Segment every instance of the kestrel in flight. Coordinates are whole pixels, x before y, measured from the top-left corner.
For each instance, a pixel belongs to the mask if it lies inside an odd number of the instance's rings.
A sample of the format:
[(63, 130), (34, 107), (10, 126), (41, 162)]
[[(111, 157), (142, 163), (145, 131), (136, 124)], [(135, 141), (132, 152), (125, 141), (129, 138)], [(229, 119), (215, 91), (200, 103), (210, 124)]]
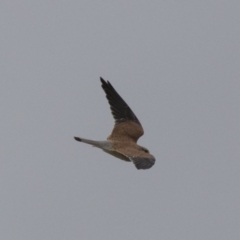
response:
[(100, 78), (102, 85), (102, 87), (106, 94), (111, 110), (113, 116), (115, 120), (115, 124), (111, 134), (105, 141), (98, 141), (75, 137), (74, 136), (75, 140), (89, 144), (90, 144), (101, 149), (107, 153), (112, 155), (116, 157), (129, 162), (133, 162), (137, 169), (148, 169), (152, 167), (155, 163), (155, 159), (153, 155), (151, 155), (147, 149), (137, 144), (137, 140), (145, 133), (139, 121), (133, 112), (127, 104), (121, 97), (113, 87), (108, 80), (107, 83), (104, 79)]

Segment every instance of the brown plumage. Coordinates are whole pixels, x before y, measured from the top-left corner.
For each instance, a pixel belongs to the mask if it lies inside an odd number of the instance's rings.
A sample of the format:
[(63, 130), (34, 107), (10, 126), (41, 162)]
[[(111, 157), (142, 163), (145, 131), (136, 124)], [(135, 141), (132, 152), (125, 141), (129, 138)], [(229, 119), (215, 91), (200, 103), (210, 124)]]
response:
[(155, 162), (155, 158), (151, 155), (147, 149), (137, 144), (138, 139), (144, 134), (144, 131), (139, 120), (138, 119), (131, 109), (112, 86), (108, 80), (107, 83), (104, 79), (100, 78), (102, 85), (102, 87), (106, 94), (110, 107), (113, 116), (115, 120), (115, 124), (113, 129), (110, 135), (107, 139), (107, 141), (96, 141), (75, 137), (75, 140), (87, 143), (99, 148), (108, 153), (116, 157), (126, 161), (132, 161), (135, 165), (137, 169), (147, 169), (152, 167)]

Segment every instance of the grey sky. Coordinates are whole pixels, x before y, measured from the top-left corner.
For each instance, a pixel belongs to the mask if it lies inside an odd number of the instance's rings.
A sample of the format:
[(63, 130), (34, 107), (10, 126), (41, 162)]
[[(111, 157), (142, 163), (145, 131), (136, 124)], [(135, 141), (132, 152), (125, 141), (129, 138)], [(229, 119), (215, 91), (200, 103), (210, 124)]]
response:
[[(72, 239), (109, 240), (156, 239), (213, 240), (240, 240), (240, 173), (240, 47), (240, 1), (191, 1), (18, 1), (2, 0), (0, 6), (0, 54), (1, 76), (0, 99), (1, 118), (0, 141), (0, 238), (6, 240), (61, 240)], [(121, 161), (97, 149), (74, 141), (73, 136), (102, 140), (109, 135), (114, 122), (99, 81), (100, 76), (111, 82), (116, 89), (133, 110), (144, 127), (145, 134), (138, 143), (147, 147), (156, 158), (156, 165), (151, 170), (137, 171), (133, 164)]]

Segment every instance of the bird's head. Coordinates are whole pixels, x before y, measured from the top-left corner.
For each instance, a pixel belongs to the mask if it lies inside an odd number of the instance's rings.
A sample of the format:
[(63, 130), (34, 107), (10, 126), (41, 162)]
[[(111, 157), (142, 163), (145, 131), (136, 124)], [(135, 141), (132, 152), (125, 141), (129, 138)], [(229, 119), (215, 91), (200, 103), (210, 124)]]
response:
[(146, 148), (145, 147), (139, 146), (141, 151), (148, 153), (149, 153), (149, 150)]

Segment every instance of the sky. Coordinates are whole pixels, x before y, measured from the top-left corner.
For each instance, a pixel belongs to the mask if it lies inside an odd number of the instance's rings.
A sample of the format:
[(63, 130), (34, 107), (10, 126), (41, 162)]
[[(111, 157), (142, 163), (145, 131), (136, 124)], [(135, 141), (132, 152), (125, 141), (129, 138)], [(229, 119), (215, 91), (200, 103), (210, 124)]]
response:
[[(239, 107), (240, 99), (240, 2), (236, 0), (171, 1), (114, 1), (106, 0), (102, 1), (60, 0), (56, 1), (2, 0), (0, 4), (0, 64), (1, 68), (0, 107), (1, 116), (0, 141), (0, 238), (6, 240), (53, 240), (80, 239), (103, 240), (144, 240), (148, 239), (183, 240), (236, 240), (240, 239), (240, 111)], [(157, 160), (150, 170), (137, 170), (132, 163), (124, 162), (98, 149), (74, 140), (72, 136), (103, 140), (110, 134), (114, 123), (110, 110), (99, 80), (100, 76), (109, 81), (129, 105), (143, 125), (145, 133), (138, 143), (148, 148)]]

